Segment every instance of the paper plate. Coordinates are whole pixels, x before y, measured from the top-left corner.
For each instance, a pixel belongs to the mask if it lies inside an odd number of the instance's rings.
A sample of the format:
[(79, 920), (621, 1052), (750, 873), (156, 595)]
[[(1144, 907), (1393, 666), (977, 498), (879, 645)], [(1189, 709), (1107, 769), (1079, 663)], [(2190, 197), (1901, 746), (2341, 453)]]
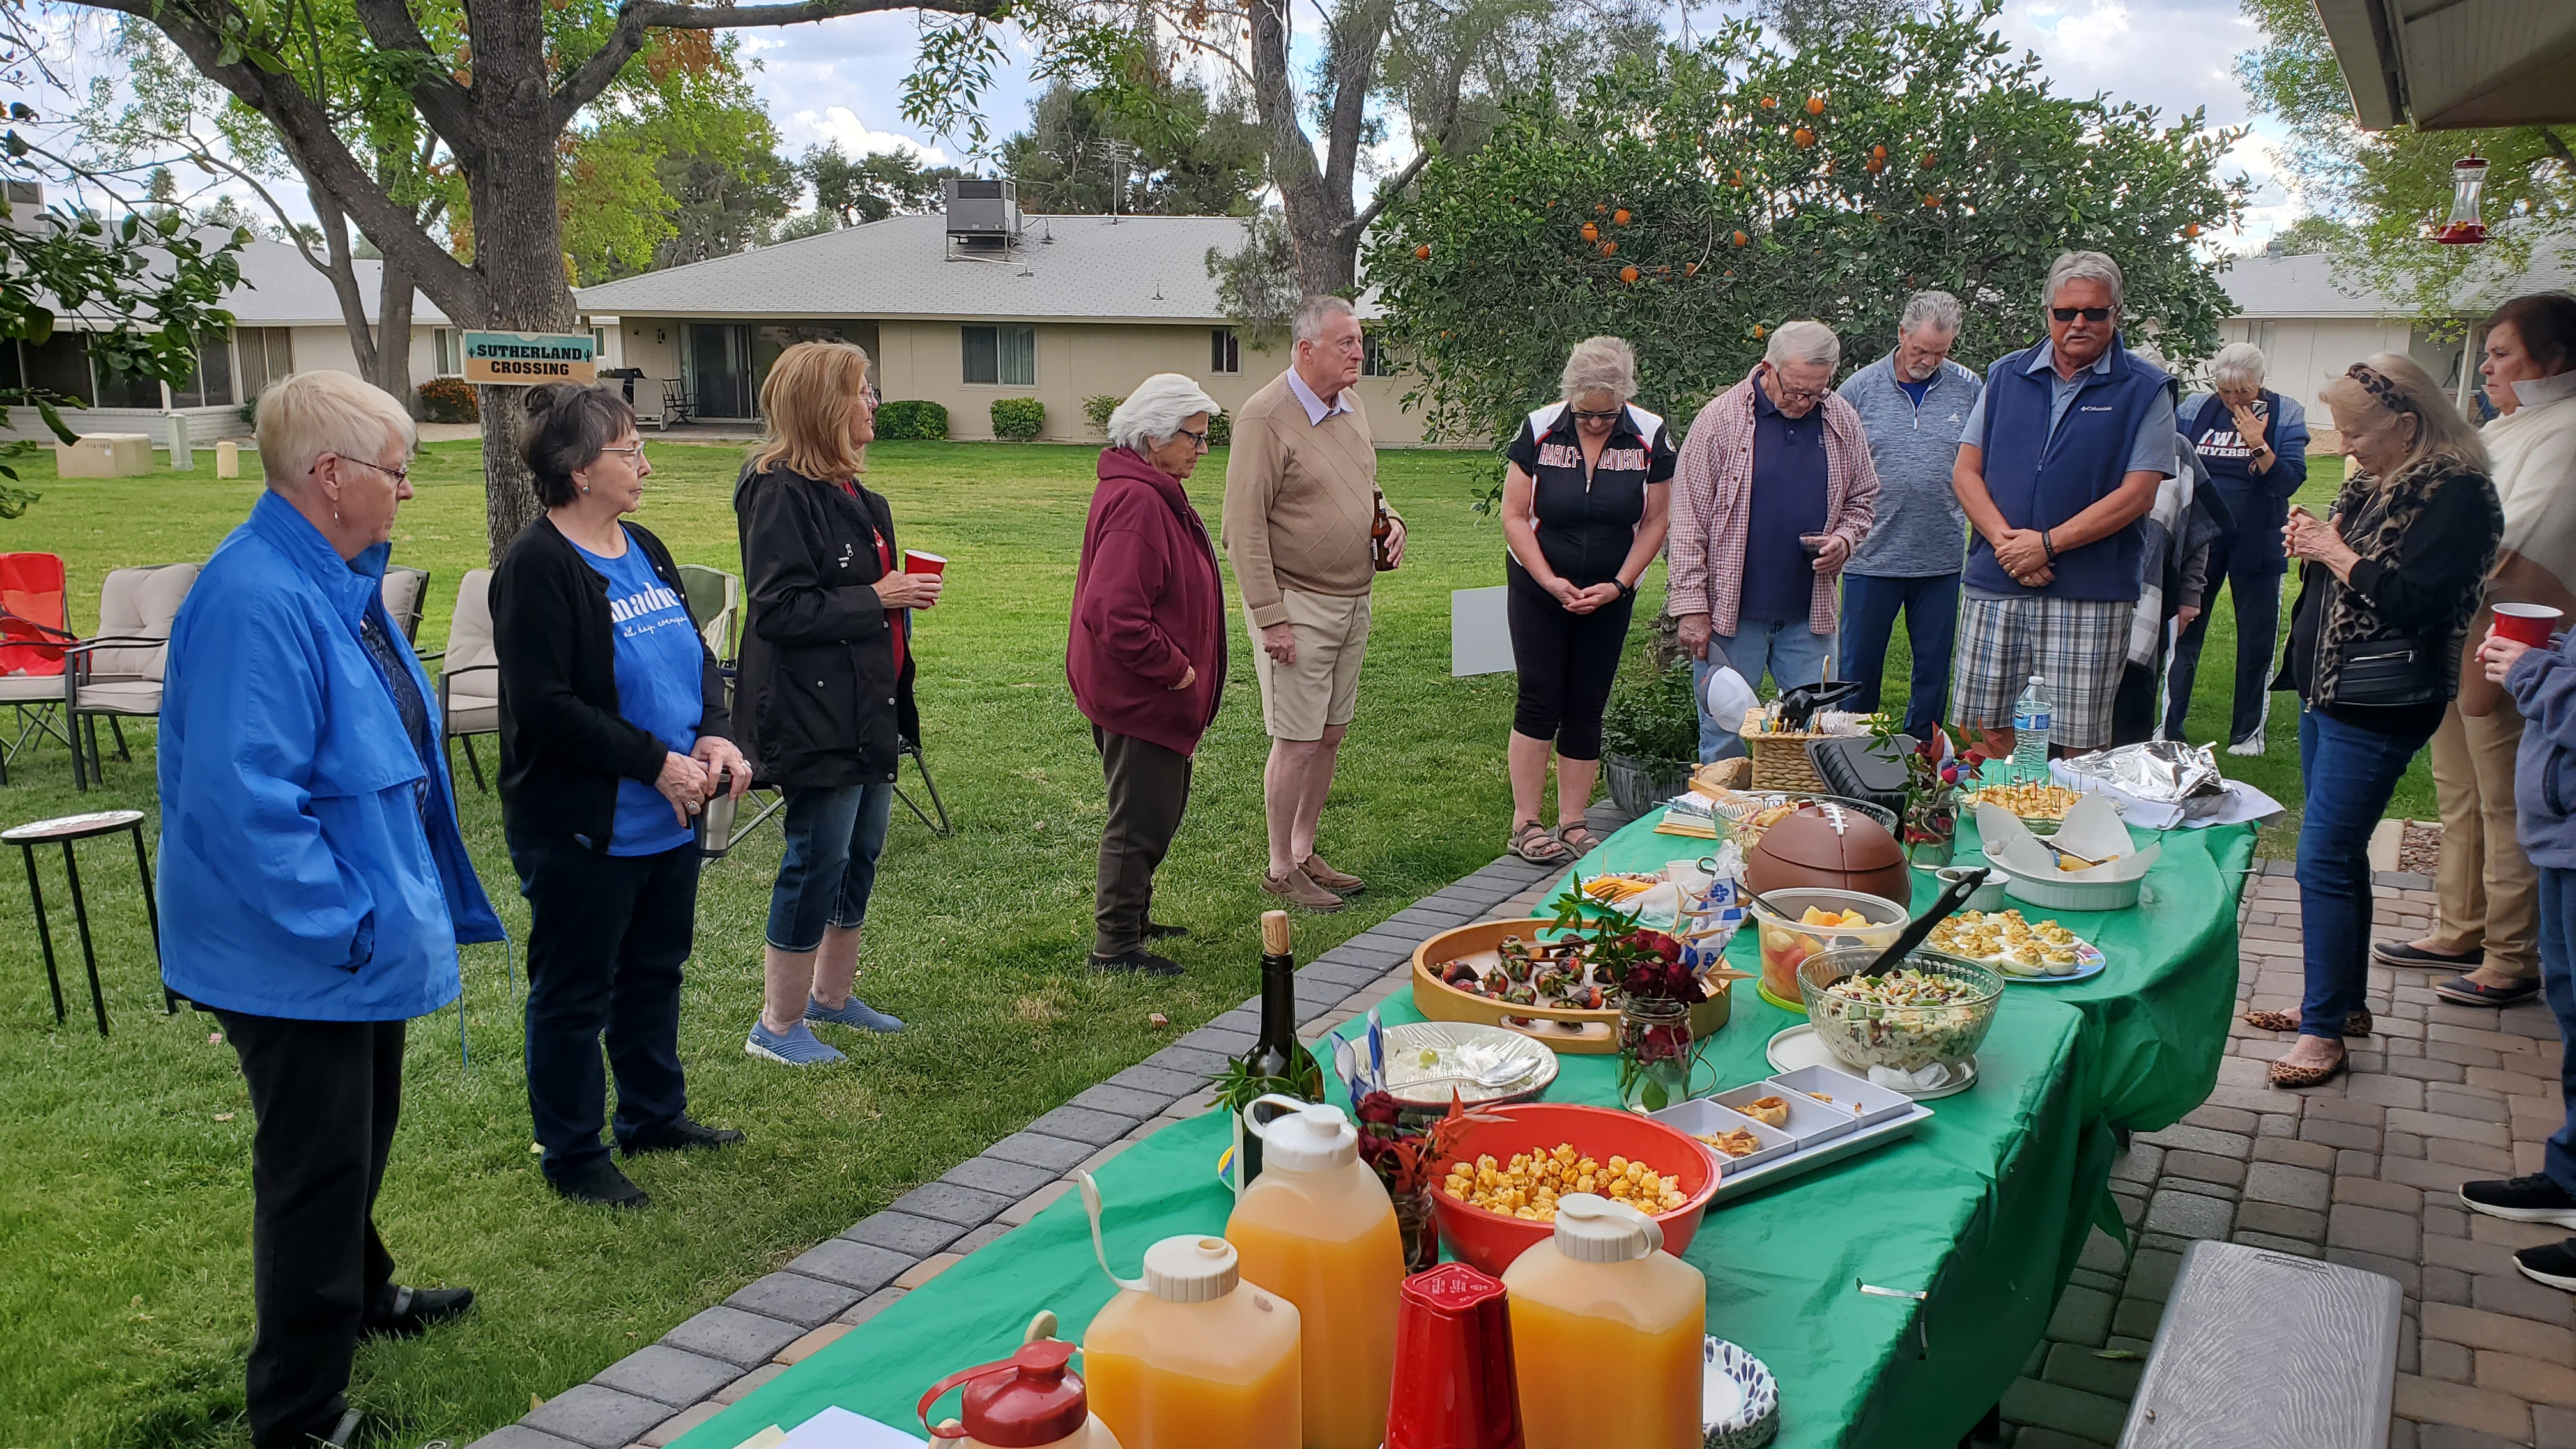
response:
[[(1766, 1058), (1776, 1072), (1787, 1072), (1810, 1066), (1821, 1066), (1848, 1073), (1852, 1070), (1836, 1058), (1818, 1037), (1812, 1024), (1802, 1023), (1782, 1030), (1766, 1043)], [(1963, 1092), (1976, 1083), (1977, 1073), (1975, 1062), (1972, 1058), (1957, 1069), (1961, 1074), (1943, 1086), (1923, 1091), (1887, 1088), (1918, 1101), (1934, 1100)]]
[(1745, 1350), (1724, 1340), (1709, 1337), (1704, 1340), (1703, 1409), (1704, 1449), (1757, 1449), (1775, 1439), (1779, 1425), (1779, 1398), (1776, 1380), (1769, 1369)]
[[(1390, 1094), (1408, 1106), (1446, 1109), (1454, 1088), (1460, 1100), (1471, 1105), (1498, 1105), (1525, 1101), (1539, 1096), (1560, 1072), (1556, 1053), (1526, 1036), (1497, 1026), (1475, 1023), (1428, 1021), (1387, 1027), (1383, 1035)], [(1505, 1061), (1527, 1064), (1526, 1074), (1497, 1089), (1459, 1081), (1424, 1082), (1419, 1088), (1404, 1086), (1405, 1069), (1399, 1067), (1399, 1059), (1424, 1050), (1452, 1049), (1470, 1046), (1484, 1047), (1500, 1054)]]

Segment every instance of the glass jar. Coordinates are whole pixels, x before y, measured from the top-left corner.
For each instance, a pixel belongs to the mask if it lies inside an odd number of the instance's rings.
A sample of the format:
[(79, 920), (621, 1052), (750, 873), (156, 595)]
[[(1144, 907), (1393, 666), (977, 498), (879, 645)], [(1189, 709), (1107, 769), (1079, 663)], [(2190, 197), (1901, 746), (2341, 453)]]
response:
[(1955, 834), (1941, 834), (1918, 840), (1910, 840), (1905, 847), (1908, 863), (1915, 868), (1932, 869), (1951, 865), (1955, 858)]
[(1618, 1087), (1622, 1106), (1654, 1113), (1693, 1096), (1698, 1049), (1691, 1030), (1688, 1004), (1676, 1000), (1657, 998), (1623, 998), (1620, 1009), (1618, 1047)]

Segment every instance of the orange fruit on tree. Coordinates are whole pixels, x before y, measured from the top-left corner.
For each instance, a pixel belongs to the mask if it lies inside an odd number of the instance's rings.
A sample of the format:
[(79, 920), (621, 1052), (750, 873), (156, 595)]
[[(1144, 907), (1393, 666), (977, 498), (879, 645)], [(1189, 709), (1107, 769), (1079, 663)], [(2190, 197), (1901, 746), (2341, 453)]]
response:
[(1685, 265), (1683, 275), (1686, 277), (1694, 276), (1699, 268), (1699, 262), (1690, 262)]
[(1937, 194), (1924, 194), (1923, 203), (1926, 208), (1936, 208), (1942, 204), (1943, 198)]
[(1767, 109), (1776, 109), (1778, 104), (1777, 98), (1772, 96), (1763, 96), (1760, 101), (1761, 108)]
[(1599, 237), (1599, 231), (1597, 225), (1591, 222), (1585, 222), (1580, 229), (1580, 234), (1585, 241), (1590, 242), (1597, 241)]
[(1632, 284), (1639, 280), (1640, 272), (1636, 265), (1630, 264), (1622, 268), (1619, 274), (1622, 282)]
[(1800, 148), (1812, 148), (1816, 142), (1816, 134), (1812, 129), (1802, 126), (1795, 129), (1792, 134), (1793, 143)]
[(2201, 232), (2200, 226), (2196, 223), (2189, 223), (2183, 229), (2183, 235), (2187, 238), (2196, 238)]
[(1611, 218), (1614, 224), (1623, 227), (1630, 224), (1632, 217), (1631, 212), (1624, 208), (1614, 210)]
[(1888, 156), (1888, 149), (1884, 144), (1873, 146), (1871, 154), (1873, 159), (1882, 161)]
[(1749, 239), (1746, 233), (1740, 229), (1732, 232), (1732, 244), (1737, 247), (1742, 247), (1748, 244)]
[(1763, 339), (1767, 334), (1767, 329), (1761, 324), (1756, 323), (1753, 329), (1753, 337), (1757, 340)]
[(1884, 158), (1874, 157), (1865, 163), (1864, 169), (1868, 174), (1875, 175), (1882, 173), (1885, 168)]
[(1823, 97), (1819, 95), (1811, 95), (1805, 103), (1807, 112), (1813, 116), (1820, 116), (1826, 108), (1826, 103)]
[(1606, 212), (1608, 208), (1605, 203), (1596, 203), (1595, 209), (1597, 214)]
[(1938, 158), (1936, 153), (1927, 150), (1921, 157), (1919, 164), (1922, 169), (1933, 169), (1938, 163)]
[(1614, 240), (1601, 242), (1601, 252), (1605, 257), (1613, 255), (1618, 251), (1618, 243)]

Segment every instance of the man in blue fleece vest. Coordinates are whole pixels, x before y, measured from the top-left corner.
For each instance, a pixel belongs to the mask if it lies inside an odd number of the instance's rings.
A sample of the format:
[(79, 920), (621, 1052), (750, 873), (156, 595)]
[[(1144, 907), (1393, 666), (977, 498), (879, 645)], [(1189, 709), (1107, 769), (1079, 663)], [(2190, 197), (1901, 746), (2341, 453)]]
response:
[(1995, 361), (1964, 429), (1952, 483), (1972, 528), (1950, 712), (1954, 724), (1997, 731), (1997, 745), (2011, 748), (2013, 705), (2032, 675), (2041, 676), (2054, 707), (2052, 743), (2079, 751), (2111, 743), (2112, 709), (2124, 664), (2130, 617), (2140, 589), (2141, 520), (2175, 465), (2175, 415), (2165, 373), (2129, 353), (2118, 335), (2125, 282), (2117, 263), (2099, 252), (2071, 252), (2053, 262), (2042, 292), (2049, 339)]

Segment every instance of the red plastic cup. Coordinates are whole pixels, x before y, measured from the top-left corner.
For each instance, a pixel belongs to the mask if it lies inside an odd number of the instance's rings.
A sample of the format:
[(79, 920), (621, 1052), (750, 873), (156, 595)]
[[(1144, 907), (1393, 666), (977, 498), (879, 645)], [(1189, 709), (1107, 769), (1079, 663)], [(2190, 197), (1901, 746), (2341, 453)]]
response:
[(2563, 616), (2562, 611), (2546, 605), (2518, 602), (2500, 602), (2493, 606), (2493, 626), (2495, 634), (2533, 647), (2546, 647), (2552, 631)]
[(1384, 1449), (1523, 1449), (1506, 1289), (1497, 1279), (1463, 1263), (1451, 1263), (1406, 1279), (1401, 1290), (1391, 1404)]
[(948, 560), (941, 556), (917, 550), (905, 549), (903, 555), (903, 571), (909, 574), (943, 575)]

